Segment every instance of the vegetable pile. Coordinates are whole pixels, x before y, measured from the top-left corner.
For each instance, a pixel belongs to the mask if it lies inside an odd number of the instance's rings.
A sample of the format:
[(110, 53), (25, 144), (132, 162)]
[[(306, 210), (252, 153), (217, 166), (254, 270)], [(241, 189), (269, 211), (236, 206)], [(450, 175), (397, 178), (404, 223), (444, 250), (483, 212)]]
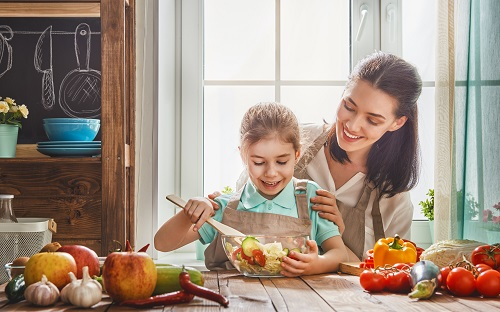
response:
[(380, 292), (385, 291), (395, 293), (406, 293), (410, 298), (423, 299), (428, 299), (437, 291), (446, 291), (455, 296), (463, 297), (472, 296), (479, 296), (493, 298), (500, 296), (500, 244), (477, 246), (467, 257), (463, 255), (462, 260), (453, 262), (441, 267), (429, 260), (421, 260), (414, 264), (410, 263), (399, 263), (392, 265), (388, 264), (365, 269), (360, 276), (360, 284), (367, 292)]

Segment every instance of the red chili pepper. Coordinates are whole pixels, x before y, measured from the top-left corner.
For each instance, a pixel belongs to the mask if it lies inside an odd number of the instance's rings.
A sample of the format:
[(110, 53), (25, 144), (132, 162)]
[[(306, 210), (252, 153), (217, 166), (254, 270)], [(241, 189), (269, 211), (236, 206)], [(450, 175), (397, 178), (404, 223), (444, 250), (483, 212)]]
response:
[(148, 244), (141, 248), (138, 252), (146, 252), (147, 250), (150, 245), (149, 242)]
[(119, 303), (119, 305), (132, 307), (135, 308), (153, 308), (151, 307), (170, 305), (190, 302), (194, 297), (194, 295), (181, 290), (182, 291), (177, 291), (163, 294), (151, 297), (146, 299), (126, 300)]
[(228, 299), (220, 294), (209, 289), (198, 285), (191, 282), (190, 276), (183, 266), (183, 271), (179, 275), (179, 282), (181, 287), (185, 291), (196, 296), (210, 300), (218, 303), (225, 307), (227, 307), (229, 303)]

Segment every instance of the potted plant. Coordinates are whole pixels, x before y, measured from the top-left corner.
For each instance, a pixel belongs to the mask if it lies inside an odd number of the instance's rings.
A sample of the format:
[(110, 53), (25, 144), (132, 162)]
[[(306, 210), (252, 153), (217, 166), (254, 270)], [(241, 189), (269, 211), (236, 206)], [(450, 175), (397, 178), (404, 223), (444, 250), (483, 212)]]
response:
[(434, 217), (434, 189), (429, 189), (425, 201), (420, 201), (419, 204), (421, 207), (421, 211), (425, 217), (429, 220), (429, 224), (431, 237), (432, 242), (434, 242), (434, 229), (433, 225)]
[(0, 97), (0, 157), (15, 157), (17, 142), (18, 132), (21, 127), (21, 118), (27, 118), (29, 112), (25, 104), (19, 105), (16, 104), (15, 100), (9, 97), (4, 98)]

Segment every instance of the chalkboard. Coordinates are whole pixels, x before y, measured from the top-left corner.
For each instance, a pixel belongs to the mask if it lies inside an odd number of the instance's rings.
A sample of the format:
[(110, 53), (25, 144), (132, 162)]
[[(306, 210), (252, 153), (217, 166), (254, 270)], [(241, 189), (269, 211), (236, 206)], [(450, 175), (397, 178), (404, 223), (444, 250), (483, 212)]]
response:
[[(23, 144), (35, 143), (48, 140), (43, 128), (42, 119), (49, 117), (100, 118), (101, 114), (101, 45), (100, 18), (21, 17), (10, 18), (0, 17), (0, 97), (13, 97), (18, 105), (24, 104), (28, 107), (29, 115), (27, 119), (22, 119), (22, 128), (19, 132), (18, 143)], [(100, 131), (98, 137), (94, 140), (100, 140)]]

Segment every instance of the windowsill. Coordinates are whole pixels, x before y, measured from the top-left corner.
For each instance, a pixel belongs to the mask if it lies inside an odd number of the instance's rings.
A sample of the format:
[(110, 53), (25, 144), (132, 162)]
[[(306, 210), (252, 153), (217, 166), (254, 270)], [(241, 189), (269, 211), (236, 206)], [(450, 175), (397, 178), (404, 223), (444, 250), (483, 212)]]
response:
[(203, 260), (197, 260), (195, 252), (172, 252), (167, 255), (160, 258), (154, 261), (156, 263), (164, 264), (183, 265), (194, 268), (201, 271), (207, 271), (205, 264)]

